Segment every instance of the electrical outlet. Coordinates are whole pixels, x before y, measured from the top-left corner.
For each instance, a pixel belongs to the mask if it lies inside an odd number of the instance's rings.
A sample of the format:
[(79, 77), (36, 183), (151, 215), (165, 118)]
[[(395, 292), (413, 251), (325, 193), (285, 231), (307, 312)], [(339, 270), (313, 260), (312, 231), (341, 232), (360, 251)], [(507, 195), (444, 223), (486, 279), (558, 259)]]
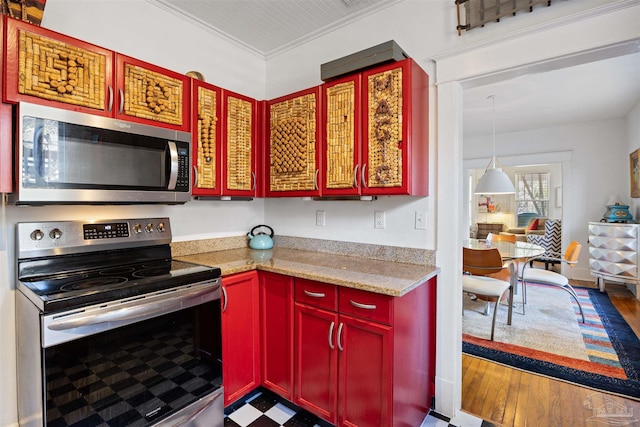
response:
[(317, 210), (316, 213), (316, 226), (321, 226), (321, 227), (325, 226), (325, 211), (323, 210)]
[(415, 211), (415, 229), (422, 230), (426, 230), (426, 216), (428, 214), (424, 211)]
[(375, 211), (374, 214), (374, 228), (379, 229), (384, 229), (385, 227), (385, 212), (383, 211)]

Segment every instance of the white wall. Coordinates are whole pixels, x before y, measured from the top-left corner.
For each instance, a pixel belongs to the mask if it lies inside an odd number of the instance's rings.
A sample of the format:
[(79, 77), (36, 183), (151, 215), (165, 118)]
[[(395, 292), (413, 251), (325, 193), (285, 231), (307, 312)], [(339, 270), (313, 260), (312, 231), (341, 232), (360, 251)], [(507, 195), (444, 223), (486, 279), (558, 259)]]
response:
[[(564, 202), (563, 208), (572, 214), (563, 216), (563, 234), (568, 236), (568, 241), (575, 240), (583, 244), (583, 250), (580, 255), (578, 265), (570, 271), (573, 278), (584, 280), (593, 280), (589, 273), (587, 244), (588, 234), (587, 222), (592, 221), (599, 221), (606, 209), (606, 203), (612, 194), (629, 195), (628, 160), (627, 146), (628, 142), (626, 119), (621, 119), (582, 123), (499, 135), (496, 139), (503, 142), (496, 148), (500, 161), (503, 155), (510, 159), (523, 155), (567, 151), (571, 151), (571, 186), (563, 190)], [(491, 138), (477, 138), (464, 139), (464, 159), (470, 159), (480, 157), (491, 151)]]

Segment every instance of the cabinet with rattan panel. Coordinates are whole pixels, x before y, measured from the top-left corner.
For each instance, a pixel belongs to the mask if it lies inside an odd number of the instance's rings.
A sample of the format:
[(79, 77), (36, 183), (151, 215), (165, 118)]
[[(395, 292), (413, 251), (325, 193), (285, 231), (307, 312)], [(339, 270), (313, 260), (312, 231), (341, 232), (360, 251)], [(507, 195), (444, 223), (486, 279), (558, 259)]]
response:
[(178, 73), (116, 53), (112, 51), (23, 21), (6, 18), (6, 43), (4, 75), (4, 101), (9, 103), (28, 102), (158, 126), (189, 132), (189, 78)]
[(258, 128), (257, 109), (257, 101), (249, 97), (226, 90), (195, 79), (192, 85), (193, 112), (192, 117), (192, 144), (194, 180), (192, 194), (196, 196), (233, 196), (256, 197), (257, 175), (256, 171), (257, 161), (256, 145)]
[(295, 196), (311, 197), (320, 195), (318, 183), (318, 175), (320, 168), (319, 146), (321, 134), (320, 117), (321, 108), (320, 103), (320, 85), (272, 100), (267, 102), (266, 151), (265, 177), (266, 183), (266, 196), (276, 197)]
[(323, 87), (323, 109), (324, 143), (322, 148), (323, 170), (321, 174), (322, 195), (399, 195), (428, 196), (428, 76), (411, 58), (401, 61), (377, 67), (327, 83)]

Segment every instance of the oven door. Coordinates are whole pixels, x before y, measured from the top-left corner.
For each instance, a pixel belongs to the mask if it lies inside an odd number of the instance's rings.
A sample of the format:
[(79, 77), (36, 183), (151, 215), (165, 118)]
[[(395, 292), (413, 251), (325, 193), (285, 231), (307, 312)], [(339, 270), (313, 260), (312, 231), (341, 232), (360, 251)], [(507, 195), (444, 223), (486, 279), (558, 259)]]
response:
[(47, 203), (78, 203), (101, 202), (108, 203), (183, 202), (189, 200), (189, 151), (190, 137), (188, 133), (180, 132), (103, 117), (31, 104), (22, 103), (19, 107), (18, 162), (22, 167), (17, 171), (18, 203)]
[(110, 425), (142, 426), (155, 425), (192, 425), (223, 426), (221, 359), (220, 290), (218, 279), (215, 284), (205, 283), (137, 298), (100, 305), (57, 315), (45, 315), (42, 322), (43, 342), (42, 346), (44, 405), (44, 425), (78, 425), (87, 426)]

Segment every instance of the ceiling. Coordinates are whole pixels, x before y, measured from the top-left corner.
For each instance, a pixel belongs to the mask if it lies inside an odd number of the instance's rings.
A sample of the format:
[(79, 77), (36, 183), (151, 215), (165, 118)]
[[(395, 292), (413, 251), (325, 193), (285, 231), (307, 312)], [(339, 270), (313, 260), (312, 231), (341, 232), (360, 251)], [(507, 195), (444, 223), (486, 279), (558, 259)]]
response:
[[(495, 107), (496, 133), (502, 133), (595, 120), (625, 117), (633, 107), (640, 102), (640, 52), (531, 75), (464, 90), (464, 135), (471, 136), (491, 134), (493, 117), (491, 100), (487, 96), (494, 95)], [(147, 0), (170, 12), (203, 27), (248, 50), (268, 58), (403, 0)]]
[(387, 7), (402, 0), (148, 0), (169, 11), (186, 18), (227, 39), (267, 58), (278, 53)]

